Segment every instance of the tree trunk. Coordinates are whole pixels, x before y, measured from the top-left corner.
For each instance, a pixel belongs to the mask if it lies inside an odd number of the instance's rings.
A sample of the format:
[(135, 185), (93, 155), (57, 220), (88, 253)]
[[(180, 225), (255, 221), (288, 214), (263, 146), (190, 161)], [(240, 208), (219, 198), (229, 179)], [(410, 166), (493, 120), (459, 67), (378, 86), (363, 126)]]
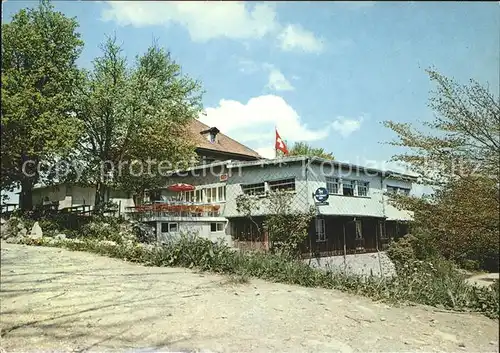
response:
[(31, 179), (24, 179), (21, 183), (21, 191), (19, 197), (19, 206), (22, 211), (31, 211), (33, 208), (32, 192), (33, 188), (33, 180)]
[(99, 182), (96, 185), (96, 190), (94, 206), (94, 211), (97, 213), (102, 213), (102, 208), (105, 201), (106, 187), (105, 183)]
[(19, 167), (22, 172), (21, 181), (21, 190), (19, 196), (19, 208), (23, 211), (31, 211), (33, 208), (32, 192), (34, 184), (38, 179), (38, 159), (30, 158), (24, 151), (21, 155), (21, 158)]

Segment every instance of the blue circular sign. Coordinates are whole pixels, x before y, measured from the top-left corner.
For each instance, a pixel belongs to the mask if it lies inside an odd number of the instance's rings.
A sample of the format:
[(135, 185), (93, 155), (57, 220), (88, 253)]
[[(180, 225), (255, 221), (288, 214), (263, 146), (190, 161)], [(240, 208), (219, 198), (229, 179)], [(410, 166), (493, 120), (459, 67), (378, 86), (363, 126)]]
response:
[(317, 189), (316, 190), (314, 194), (315, 199), (319, 202), (324, 202), (329, 199), (328, 198), (329, 196), (327, 188), (321, 187)]

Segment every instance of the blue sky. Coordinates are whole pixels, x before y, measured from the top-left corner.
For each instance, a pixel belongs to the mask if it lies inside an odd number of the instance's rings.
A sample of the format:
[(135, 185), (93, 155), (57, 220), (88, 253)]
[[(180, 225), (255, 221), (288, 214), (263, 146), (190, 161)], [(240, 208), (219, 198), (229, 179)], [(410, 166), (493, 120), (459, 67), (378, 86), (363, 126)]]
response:
[[(144, 52), (155, 36), (182, 66), (184, 72), (202, 81), (205, 90), (204, 103), (207, 115), (202, 120), (267, 156), (273, 156), (274, 125), (287, 141), (306, 141), (333, 153), (340, 160), (361, 164), (387, 161), (396, 152), (393, 147), (381, 144), (395, 136), (380, 124), (384, 120), (415, 122), (432, 118), (432, 113), (427, 106), (429, 91), (433, 88), (424, 70), (432, 66), (442, 73), (464, 83), (472, 78), (490, 85), (498, 95), (499, 78), (500, 28), (499, 4), (494, 2), (255, 2), (248, 3), (230, 2), (95, 2), (55, 1), (55, 8), (78, 19), (85, 46), (80, 62), (82, 66), (90, 68), (92, 59), (100, 53), (98, 46), (108, 34), (116, 33), (128, 58)], [(8, 0), (3, 6), (3, 18), (6, 22), (22, 7), (36, 6), (36, 2)]]

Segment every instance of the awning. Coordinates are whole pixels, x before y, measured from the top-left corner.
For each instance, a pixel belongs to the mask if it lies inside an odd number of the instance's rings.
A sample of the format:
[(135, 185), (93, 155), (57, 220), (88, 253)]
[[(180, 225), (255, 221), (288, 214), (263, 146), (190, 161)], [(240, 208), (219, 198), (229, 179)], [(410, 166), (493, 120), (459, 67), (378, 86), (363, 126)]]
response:
[(170, 186), (166, 188), (171, 191), (177, 192), (190, 191), (195, 190), (195, 186), (188, 184), (182, 183), (178, 183), (176, 184), (170, 185)]

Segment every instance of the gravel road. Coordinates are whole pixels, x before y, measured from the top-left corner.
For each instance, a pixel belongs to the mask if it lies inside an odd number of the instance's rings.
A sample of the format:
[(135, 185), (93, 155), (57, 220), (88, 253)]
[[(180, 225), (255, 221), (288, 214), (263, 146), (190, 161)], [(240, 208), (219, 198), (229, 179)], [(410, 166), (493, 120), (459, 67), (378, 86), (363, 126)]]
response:
[(85, 253), (56, 249), (1, 243), (1, 346), (6, 352), (51, 351), (77, 351), (164, 352), (168, 351), (245, 352), (314, 352), (395, 351), (498, 352), (499, 327), (498, 322), (479, 315), (435, 312), (436, 309), (421, 306), (393, 307), (337, 291), (276, 284), (255, 280), (247, 284), (230, 284), (226, 277), (198, 273), (184, 269), (147, 267)]

